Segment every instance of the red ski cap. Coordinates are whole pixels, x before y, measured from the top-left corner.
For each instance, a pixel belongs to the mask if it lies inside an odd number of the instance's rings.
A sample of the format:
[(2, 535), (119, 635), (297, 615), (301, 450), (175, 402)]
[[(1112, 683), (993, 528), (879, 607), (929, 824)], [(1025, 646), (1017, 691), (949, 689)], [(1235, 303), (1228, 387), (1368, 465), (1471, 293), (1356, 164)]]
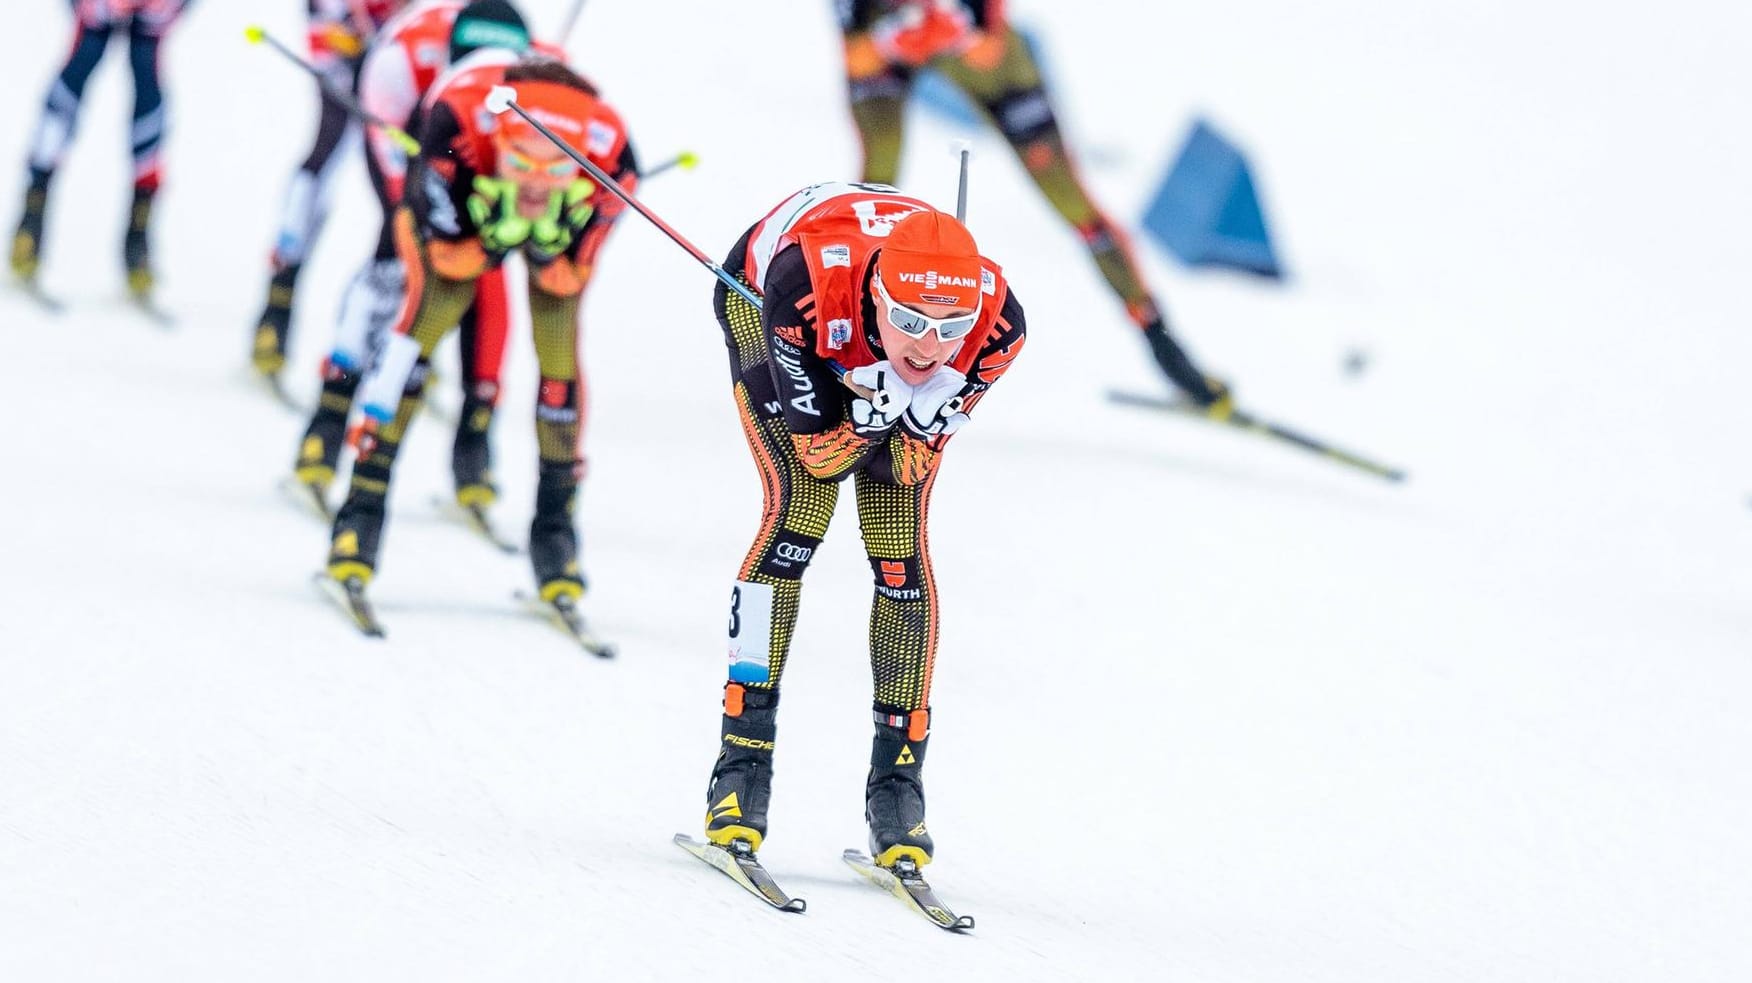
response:
[(928, 304), (973, 311), (980, 307), (982, 275), (978, 249), (972, 236), (962, 224), (952, 216), (936, 210), (922, 210), (908, 215), (895, 224), (880, 253), (878, 273), (885, 289), (894, 302), (910, 307)]

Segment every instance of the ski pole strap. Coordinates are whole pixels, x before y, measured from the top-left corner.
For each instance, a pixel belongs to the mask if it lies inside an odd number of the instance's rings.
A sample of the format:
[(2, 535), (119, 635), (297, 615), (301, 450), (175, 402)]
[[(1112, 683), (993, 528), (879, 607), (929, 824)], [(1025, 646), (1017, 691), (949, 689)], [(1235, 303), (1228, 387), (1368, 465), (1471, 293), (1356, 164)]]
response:
[(323, 73), (260, 26), (250, 26), (245, 29), (245, 37), (252, 44), (265, 44), (315, 78), (324, 96), (356, 118), (382, 131), (409, 155), (417, 155), (420, 150), (420, 143), (401, 128), (387, 122), (364, 109), (349, 94), (336, 89)]

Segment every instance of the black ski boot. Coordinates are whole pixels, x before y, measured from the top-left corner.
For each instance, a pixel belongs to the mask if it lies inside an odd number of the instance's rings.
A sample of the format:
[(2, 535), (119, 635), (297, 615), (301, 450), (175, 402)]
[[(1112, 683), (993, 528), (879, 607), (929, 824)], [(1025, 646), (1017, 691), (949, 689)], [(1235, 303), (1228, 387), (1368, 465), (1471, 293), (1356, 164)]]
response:
[(494, 404), (471, 393), (464, 398), (452, 451), (452, 467), (458, 504), (466, 508), (486, 508), (497, 501), (497, 488), (492, 479), (491, 468), (490, 428), (494, 418)]
[(531, 524), (529, 545), (532, 564), (541, 600), (552, 603), (562, 597), (568, 597), (575, 601), (583, 596), (585, 584), (578, 560), (578, 538), (572, 515), (578, 483), (573, 463), (541, 461), (535, 513)]
[(27, 190), (22, 213), (12, 244), (10, 262), (13, 273), (25, 281), (34, 281), (40, 267), (40, 254), (45, 222), (49, 182), (49, 174), (33, 172), (31, 182)]
[(1205, 409), (1208, 414), (1219, 419), (1227, 416), (1232, 407), (1229, 389), (1223, 381), (1203, 375), (1193, 364), (1189, 357), (1169, 332), (1163, 319), (1159, 316), (1143, 328), (1153, 356), (1163, 373), (1186, 397)]
[(258, 321), (252, 344), (252, 363), (257, 372), (264, 376), (274, 377), (283, 368), (286, 359), (295, 285), (300, 269), (300, 265), (292, 264), (279, 269), (274, 275), (270, 283), (267, 303)]
[(330, 361), (324, 364), (324, 381), (317, 408), (307, 427), (294, 468), (297, 481), (308, 487), (324, 489), (333, 481), (342, 448), (345, 442), (347, 422), (360, 380), (358, 375), (336, 366)]
[(875, 708), (875, 732), (872, 748), (871, 766), (866, 785), (866, 820), (869, 826), (870, 853), (878, 866), (892, 867), (901, 860), (910, 860), (919, 868), (931, 862), (934, 845), (925, 825), (925, 804), (922, 779), (929, 729), (929, 710), (907, 712), (879, 706)]
[(361, 584), (369, 583), (374, 574), (385, 517), (385, 500), (383, 495), (364, 493), (355, 488), (337, 513), (331, 535), (331, 545), (327, 562), (327, 571), (330, 577), (343, 583), (356, 577)]
[(705, 834), (709, 842), (728, 848), (736, 840), (747, 841), (751, 850), (759, 850), (767, 829), (767, 811), (770, 798), (778, 691), (749, 689), (735, 682), (726, 685), (720, 749), (708, 786)]
[[(362, 438), (354, 465), (350, 491), (334, 521), (327, 569), (331, 577), (343, 583), (355, 576), (363, 584), (369, 582), (375, 569), (386, 512), (386, 499), (400, 442), (377, 435), (373, 430)], [(417, 394), (404, 397), (404, 408), (409, 399), (418, 400)], [(404, 411), (401, 419), (407, 419), (412, 411)]]
[(123, 244), (123, 256), (129, 291), (137, 300), (149, 300), (155, 284), (155, 277), (151, 268), (149, 234), (155, 191), (136, 186), (130, 208), (129, 221)]

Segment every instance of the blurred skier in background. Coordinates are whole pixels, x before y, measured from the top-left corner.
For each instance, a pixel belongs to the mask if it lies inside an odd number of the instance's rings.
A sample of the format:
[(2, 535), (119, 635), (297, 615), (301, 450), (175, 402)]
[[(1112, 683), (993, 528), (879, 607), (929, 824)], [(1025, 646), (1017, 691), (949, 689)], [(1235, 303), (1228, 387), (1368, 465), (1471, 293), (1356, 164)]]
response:
[(827, 530), (843, 480), (851, 479), (874, 585), (869, 631), (875, 729), (865, 797), (872, 856), (887, 868), (904, 859), (921, 866), (931, 860), (933, 843), (924, 823), (923, 768), (931, 719), (930, 688), (938, 633), (936, 588), (927, 547), (926, 522), (930, 494), (946, 442), (1024, 347), (1023, 310), (996, 265), (981, 255), (970, 233), (953, 217), (885, 186), (827, 183), (799, 191), (746, 232), (722, 265), (765, 297), (761, 310), (719, 284), (713, 303), (728, 348), (734, 397), (764, 488), (762, 524), (733, 589), (728, 631), (730, 657), (719, 752), (708, 787), (707, 839), (725, 849), (758, 849), (767, 830), (779, 685), (800, 603), (801, 579)]
[(1228, 406), (1228, 387), (1199, 369), (1171, 335), (1163, 309), (1147, 287), (1123, 231), (1093, 204), (1071, 161), (1033, 55), (1021, 35), (1006, 21), (1004, 0), (836, 0), (842, 31), (852, 114), (862, 142), (864, 182), (895, 183), (903, 145), (905, 106), (914, 76), (921, 68), (938, 72), (968, 96), (996, 126), (1052, 206), (1072, 225), (1091, 253), (1098, 268), (1142, 332), (1161, 371), (1186, 397), (1218, 414)]
[[(349, 283), (342, 303), (333, 349), (321, 367), (323, 383), (318, 403), (300, 443), (294, 466), (295, 481), (326, 511), (326, 491), (334, 478), (356, 392), (403, 300), (407, 274), (395, 242), (395, 212), (403, 200), (409, 162), (406, 150), (380, 127), (366, 127), (367, 166), (382, 209), (382, 221), (374, 255)], [(421, 100), (448, 67), (476, 50), (475, 42), (453, 30), (460, 17), (494, 16), (500, 5), (466, 0), (420, 0), (389, 20), (368, 49), (359, 74), (358, 97), (362, 108), (378, 119), (409, 133), (421, 132)], [(502, 267), (494, 266), (478, 277), (473, 300), (460, 318), (464, 397), (451, 458), (457, 501), (486, 530), (485, 510), (497, 498), (490, 474), (489, 432), (497, 400), (508, 313)]]
[(154, 199), (161, 183), (160, 150), (165, 129), (166, 112), (159, 72), (159, 49), (165, 33), (187, 6), (190, 0), (71, 0), (76, 26), (69, 58), (52, 85), (33, 136), (28, 161), (28, 186), (10, 254), (11, 269), (19, 278), (34, 286), (41, 262), (42, 245), (51, 181), (74, 137), (86, 84), (114, 37), (126, 37), (135, 93), (132, 118), (133, 195), (123, 243), (123, 261), (131, 294), (143, 301), (150, 297), (154, 279), (150, 257), (150, 227)]
[(536, 423), (539, 448), (538, 488), (528, 547), (542, 603), (571, 609), (584, 593), (573, 510), (584, 466), (580, 450), (583, 385), (578, 356), (580, 302), (600, 250), (623, 205), (585, 177), (575, 162), (518, 117), (496, 117), (484, 107), (485, 96), (497, 84), (512, 87), (520, 103), (630, 190), (637, 182), (636, 160), (623, 123), (590, 83), (559, 61), (540, 53), (519, 59), (506, 38), (527, 33), (514, 9), (502, 0), (480, 0), (468, 9), (481, 17), (458, 17), (453, 34), (459, 44), (485, 46), (459, 61), (434, 86), (424, 102), (420, 155), (409, 168), (404, 205), (395, 217), (394, 237), (408, 277), (398, 323), (362, 388), (363, 412), (349, 494), (334, 521), (327, 575), (354, 595), (376, 571), (392, 468), (408, 426), (420, 407), (430, 354), (475, 300), (483, 278), (513, 252), (521, 252), (528, 266), (528, 299), (540, 376)]
[[(274, 383), (286, 359), (297, 278), (326, 220), (335, 175), (360, 138), (360, 125), (344, 108), (327, 97), (318, 84), (320, 115), (313, 149), (292, 176), (287, 192), (280, 225), (270, 259), (271, 275), (266, 304), (253, 332), (252, 361), (256, 371)], [(308, 42), (311, 62), (322, 72), (328, 85), (341, 92), (353, 93), (365, 51), (380, 27), (404, 4), (405, 0), (308, 0)]]

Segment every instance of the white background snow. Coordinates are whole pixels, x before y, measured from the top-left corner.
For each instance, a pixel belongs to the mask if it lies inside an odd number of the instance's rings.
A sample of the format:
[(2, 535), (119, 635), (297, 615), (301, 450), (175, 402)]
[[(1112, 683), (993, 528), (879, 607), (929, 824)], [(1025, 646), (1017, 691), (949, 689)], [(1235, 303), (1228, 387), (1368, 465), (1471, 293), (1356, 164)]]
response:
[[(1241, 434), (1109, 406), (1104, 390), (1160, 386), (1138, 340), (1081, 250), (993, 137), (977, 139), (970, 223), (1028, 307), (1029, 349), (949, 454), (931, 518), (944, 610), (929, 785), (941, 893), (980, 922), (971, 938), (943, 934), (853, 877), (836, 856), (863, 841), (861, 786), (868, 754), (867, 569), (848, 508), (813, 565), (786, 687), (768, 865), (812, 906), (803, 917), (769, 912), (668, 842), (699, 825), (718, 723), (726, 591), (757, 521), (759, 486), (733, 415), (707, 275), (636, 218), (615, 233), (587, 302), (591, 475), (581, 508), (594, 621), (624, 647), (618, 662), (592, 661), (510, 602), (529, 572), (436, 515), (430, 499), (448, 490), (448, 433), (425, 419), (403, 456), (377, 595), (390, 639), (359, 639), (305, 582), (324, 556), (325, 530), (275, 493), (303, 423), (247, 384), (243, 371), (283, 184), (311, 137), (309, 80), (241, 38), (246, 22), (298, 38), (303, 3), (204, 0), (167, 43), (174, 124), (156, 246), (175, 331), (153, 328), (120, 301), (128, 88), (117, 51), (91, 84), (81, 140), (55, 188), (44, 283), (72, 308), (51, 318), (15, 292), (0, 293), (0, 501), (0, 976), (9, 979), (988, 979), (1726, 981), (1752, 977), (1752, 605), (1747, 302), (1752, 253), (1749, 16), (1741, 4), (1239, 2), (1223, 4), (1016, 1), (1017, 16), (1042, 30), (1069, 132), (1093, 156), (1087, 180), (1115, 215), (1139, 215), (1194, 112), (1207, 112), (1250, 151), (1293, 281), (1284, 288), (1182, 270), (1139, 242), (1185, 341), (1255, 408), (1408, 467), (1413, 481), (1397, 489)], [(626, 116), (647, 162), (691, 147), (703, 166), (651, 182), (647, 201), (714, 255), (796, 186), (854, 174), (855, 152), (828, 3), (603, 3), (588, 4), (573, 50)], [(0, 42), (0, 167), (16, 167), (69, 31), (64, 3), (14, 0)], [(340, 286), (369, 248), (377, 217), (356, 167), (303, 286), (292, 379), (311, 395)], [(506, 529), (521, 529), (532, 505), (532, 356), (519, 333), (497, 436)], [(904, 186), (943, 203), (953, 198), (952, 131), (915, 117)], [(557, 26), (562, 0), (528, 0), (532, 21)], [(1352, 346), (1373, 356), (1361, 378), (1340, 371)]]

